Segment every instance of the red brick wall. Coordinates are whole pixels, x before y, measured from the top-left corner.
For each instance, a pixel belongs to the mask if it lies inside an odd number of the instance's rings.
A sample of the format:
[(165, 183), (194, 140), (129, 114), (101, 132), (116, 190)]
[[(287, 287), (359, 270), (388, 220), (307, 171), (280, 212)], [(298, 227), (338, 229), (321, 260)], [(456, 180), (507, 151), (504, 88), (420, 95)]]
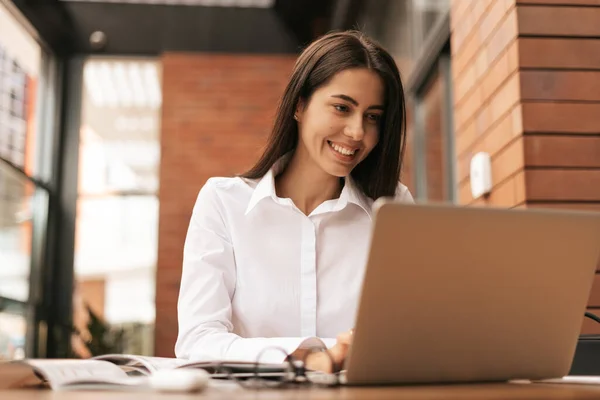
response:
[(517, 0), (517, 12), (520, 34), (528, 36), (519, 40), (519, 50), (521, 70), (521, 100), (523, 104), (523, 117), (527, 206), (594, 209), (600, 211), (600, 55), (600, 1), (568, 0)]
[[(523, 123), (526, 196), (527, 207), (545, 207), (567, 209), (579, 209), (600, 211), (600, 10), (600, 0), (517, 0), (517, 14), (520, 34), (526, 37), (519, 39), (519, 63), (521, 67), (521, 95)], [(600, 315), (600, 274), (597, 274), (588, 304), (594, 314)], [(600, 325), (586, 318), (582, 332), (600, 334)]]
[[(460, 203), (515, 207), (546, 207), (568, 209), (600, 210), (600, 30), (600, 0), (452, 0), (452, 63), (455, 86), (455, 124)], [(474, 200), (470, 194), (469, 163), (472, 156), (477, 151), (487, 151), (492, 157), (493, 190), (488, 198)], [(600, 314), (600, 273), (596, 278), (588, 305), (596, 314)], [(600, 333), (599, 325), (586, 319), (582, 329), (583, 333)]]
[(156, 279), (156, 314), (155, 355), (160, 356), (172, 356), (177, 333), (177, 312), (176, 308), (181, 270), (183, 246), (192, 208), (199, 190), (210, 176), (226, 176), (242, 172), (256, 160), (270, 130), (277, 103), (290, 74), (295, 57), (291, 55), (231, 55), (166, 53), (162, 56), (163, 80), (160, 181), (159, 198), (160, 203), (157, 274)]
[[(486, 204), (502, 206), (536, 206), (570, 208), (600, 209), (600, 127), (600, 85), (600, 58), (595, 56), (600, 48), (600, 2), (592, 0), (452, 0), (452, 63), (455, 86), (455, 124), (460, 202), (470, 204)], [(469, 164), (472, 156), (480, 150), (491, 154), (494, 188), (489, 198), (474, 200), (470, 195)]]
[(105, 318), (105, 314), (106, 280), (105, 278), (98, 278), (94, 279), (82, 279), (78, 281), (81, 295), (86, 304), (101, 318)]
[[(517, 45), (518, 27), (515, 0), (453, 0), (451, 10), (452, 44), (452, 66), (454, 82), (455, 138), (457, 161), (457, 177), (460, 202), (466, 204), (484, 204), (511, 207), (525, 204), (525, 193), (523, 147)], [(489, 198), (474, 200), (471, 195), (469, 176), (469, 164), (473, 155), (480, 151), (490, 153), (492, 160), (493, 190)]]

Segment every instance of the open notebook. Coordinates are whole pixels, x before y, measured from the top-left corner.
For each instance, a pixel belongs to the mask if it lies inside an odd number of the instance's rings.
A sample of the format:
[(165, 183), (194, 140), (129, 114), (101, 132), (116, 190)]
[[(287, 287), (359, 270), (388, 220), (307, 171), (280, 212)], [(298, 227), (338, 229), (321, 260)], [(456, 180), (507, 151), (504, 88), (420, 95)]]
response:
[(0, 362), (0, 389), (6, 389), (32, 387), (48, 387), (54, 390), (95, 389), (107, 389), (114, 388), (134, 390), (138, 389), (149, 388), (149, 378), (158, 371), (166, 369), (195, 368), (202, 369), (208, 372), (212, 378), (227, 378), (233, 375), (237, 378), (251, 377), (258, 374), (263, 378), (284, 376), (288, 370), (287, 364), (258, 364), (251, 362), (197, 362), (168, 358), (113, 354), (109, 354), (86, 360), (70, 359), (29, 359), (16, 361)]

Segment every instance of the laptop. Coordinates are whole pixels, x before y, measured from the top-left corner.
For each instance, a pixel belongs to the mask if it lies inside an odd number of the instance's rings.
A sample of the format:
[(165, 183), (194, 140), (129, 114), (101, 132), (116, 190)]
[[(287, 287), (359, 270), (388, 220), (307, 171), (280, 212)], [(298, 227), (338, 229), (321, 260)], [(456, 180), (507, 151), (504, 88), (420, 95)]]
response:
[(374, 223), (368, 260), (352, 343), (345, 365), (344, 382), (349, 385), (487, 382), (525, 379), (532, 380), (563, 377), (569, 372), (600, 255), (600, 213), (594, 213), (532, 209), (511, 209), (407, 204), (385, 199), (374, 203)]

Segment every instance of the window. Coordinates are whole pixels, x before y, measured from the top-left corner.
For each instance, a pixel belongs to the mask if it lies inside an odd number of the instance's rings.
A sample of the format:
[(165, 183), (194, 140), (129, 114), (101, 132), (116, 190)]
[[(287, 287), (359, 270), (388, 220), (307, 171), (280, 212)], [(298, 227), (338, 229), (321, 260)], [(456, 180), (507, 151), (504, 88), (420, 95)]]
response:
[(47, 184), (52, 177), (51, 164), (54, 133), (53, 129), (55, 81), (52, 69), (53, 58), (37, 40), (11, 3), (0, 2), (0, 359), (25, 357), (29, 345), (26, 341), (27, 331), (33, 328), (33, 310), (38, 299), (32, 298), (32, 287), (40, 286), (42, 266), (37, 264), (43, 257), (33, 257), (34, 253), (41, 255), (47, 227), (49, 188)]
[(413, 31), (415, 55), (418, 56), (423, 47), (433, 33), (436, 25), (450, 10), (450, 0), (412, 0), (413, 16), (412, 20), (414, 25)]
[[(123, 331), (125, 336), (114, 351), (142, 354), (153, 354), (152, 336), (155, 313), (155, 276), (158, 239), (158, 169), (160, 157), (159, 128), (159, 117), (161, 102), (159, 63), (154, 59), (92, 58), (85, 62), (80, 137), (79, 173), (75, 249), (75, 278), (81, 301), (111, 331)], [(84, 320), (74, 314), (74, 321)]]
[(416, 145), (420, 166), (417, 171), (418, 191), (418, 197), (423, 200), (438, 202), (456, 202), (456, 184), (454, 174), (454, 167), (455, 163), (453, 133), (451, 118), (451, 86), (448, 56), (442, 52), (437, 61), (435, 67), (415, 98), (416, 119), (415, 124)]
[(31, 260), (32, 228), (31, 222), (32, 212), (32, 198), (35, 189), (33, 183), (7, 166), (0, 164), (0, 266), (0, 296), (26, 302), (29, 295), (29, 272)]

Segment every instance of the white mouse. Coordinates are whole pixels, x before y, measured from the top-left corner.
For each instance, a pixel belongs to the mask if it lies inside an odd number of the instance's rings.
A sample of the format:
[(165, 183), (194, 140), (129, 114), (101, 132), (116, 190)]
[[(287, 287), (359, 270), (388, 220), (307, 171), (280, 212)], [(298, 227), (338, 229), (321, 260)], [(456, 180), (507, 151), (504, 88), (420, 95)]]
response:
[(205, 371), (201, 369), (167, 369), (163, 370), (160, 370), (152, 374), (149, 378), (149, 384), (152, 389), (165, 392), (197, 392), (203, 390), (208, 384), (210, 380), (210, 375)]

